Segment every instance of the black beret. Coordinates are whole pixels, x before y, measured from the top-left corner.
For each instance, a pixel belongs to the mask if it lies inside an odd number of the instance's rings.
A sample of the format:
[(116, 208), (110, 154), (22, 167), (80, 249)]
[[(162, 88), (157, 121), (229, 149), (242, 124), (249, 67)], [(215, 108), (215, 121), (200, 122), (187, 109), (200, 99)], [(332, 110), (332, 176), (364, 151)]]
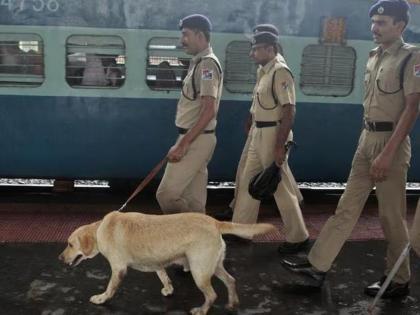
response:
[(255, 33), (264, 32), (269, 32), (274, 34), (278, 36), (279, 36), (279, 32), (276, 26), (275, 26), (271, 24), (259, 24), (254, 27), (253, 30), (252, 30), (255, 35)]
[(372, 17), (374, 15), (384, 15), (394, 17), (404, 21), (407, 23), (409, 18), (409, 12), (410, 6), (406, 0), (379, 0), (370, 8), (369, 13), (369, 17)]
[(198, 29), (202, 31), (206, 31), (210, 32), (212, 28), (212, 26), (210, 20), (206, 16), (199, 14), (194, 14), (187, 16), (180, 20), (179, 24), (179, 28), (181, 29), (185, 27), (187, 28), (194, 29)]
[(252, 45), (261, 44), (278, 44), (278, 36), (270, 32), (258, 32), (260, 33), (255, 33), (252, 37), (251, 41)]

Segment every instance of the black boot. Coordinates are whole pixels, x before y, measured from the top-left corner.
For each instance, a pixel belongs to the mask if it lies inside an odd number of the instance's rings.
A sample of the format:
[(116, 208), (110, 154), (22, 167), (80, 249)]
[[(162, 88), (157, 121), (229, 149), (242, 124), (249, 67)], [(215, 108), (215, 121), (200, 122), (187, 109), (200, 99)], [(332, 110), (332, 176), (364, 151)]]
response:
[(283, 259), (281, 263), (285, 269), (295, 274), (303, 276), (311, 281), (312, 286), (320, 288), (323, 284), (326, 276), (326, 272), (322, 272), (317, 270), (311, 265), (309, 261), (305, 259), (302, 262), (296, 263), (289, 260)]
[[(390, 283), (384, 292), (382, 296), (382, 298), (390, 298), (403, 297), (408, 295), (409, 293), (409, 282), (408, 282), (401, 284), (391, 281)], [(379, 291), (386, 278), (385, 276), (381, 278), (381, 280), (374, 283), (366, 287), (364, 291), (365, 294), (370, 296), (375, 297)]]

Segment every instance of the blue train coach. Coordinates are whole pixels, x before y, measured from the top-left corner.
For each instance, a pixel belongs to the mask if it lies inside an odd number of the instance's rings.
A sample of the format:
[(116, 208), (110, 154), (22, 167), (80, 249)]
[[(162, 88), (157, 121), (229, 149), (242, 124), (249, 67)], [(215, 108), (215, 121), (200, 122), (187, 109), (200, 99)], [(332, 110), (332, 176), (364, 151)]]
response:
[[(294, 138), (299, 145), (291, 157), (291, 164), (298, 181), (342, 181), (346, 179), (362, 122), (363, 73), (369, 50), (374, 47), (371, 37), (368, 9), (373, 2), (369, 0), (338, 1), (333, 0), (103, 0), (0, 0), (0, 177), (91, 179), (118, 179), (141, 178), (164, 156), (176, 137), (174, 117), (181, 84), (191, 58), (179, 48), (177, 24), (181, 17), (198, 12), (208, 15), (214, 24), (211, 43), (224, 68), (225, 81), (217, 128), (218, 145), (209, 170), (209, 178), (214, 181), (233, 180), (244, 140), (243, 123), (248, 114), (256, 67), (248, 57), (250, 47), (246, 35), (256, 23), (273, 23), (280, 29), (283, 53), (295, 75), (297, 91), (297, 113)], [(405, 34), (406, 41), (418, 44), (420, 40), (420, 0), (412, 0), (412, 20)], [(409, 175), (411, 181), (420, 181), (420, 149), (419, 126), (415, 127), (413, 134), (413, 162)]]

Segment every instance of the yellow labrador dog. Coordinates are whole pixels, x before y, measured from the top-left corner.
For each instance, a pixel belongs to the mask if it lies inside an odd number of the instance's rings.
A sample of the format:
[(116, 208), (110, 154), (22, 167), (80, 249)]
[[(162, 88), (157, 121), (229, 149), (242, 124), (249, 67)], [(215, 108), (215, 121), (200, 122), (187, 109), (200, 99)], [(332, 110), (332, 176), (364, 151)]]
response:
[(217, 297), (211, 284), (211, 279), (213, 275), (219, 278), (226, 286), (228, 290), (228, 301), (227, 308), (233, 309), (240, 303), (236, 291), (235, 280), (225, 269), (223, 265), (226, 245), (220, 234), (232, 234), (244, 238), (252, 239), (254, 235), (268, 233), (276, 228), (270, 224), (239, 224), (218, 221), (209, 216), (197, 213), (185, 213), (166, 215), (148, 215), (140, 213), (123, 213), (115, 211), (108, 214), (100, 221), (80, 227), (70, 235), (66, 249), (60, 254), (59, 259), (71, 266), (75, 266), (85, 259), (92, 258), (100, 253), (109, 261), (112, 271), (112, 275), (105, 292), (91, 297), (90, 302), (97, 304), (102, 304), (113, 296), (126, 273), (128, 266), (141, 271), (156, 272), (163, 285), (161, 292), (164, 296), (172, 294), (174, 289), (164, 268), (174, 263), (183, 265), (185, 270), (190, 270), (196, 284), (205, 296), (205, 302), (201, 307), (193, 308), (190, 314), (199, 315), (205, 315)]

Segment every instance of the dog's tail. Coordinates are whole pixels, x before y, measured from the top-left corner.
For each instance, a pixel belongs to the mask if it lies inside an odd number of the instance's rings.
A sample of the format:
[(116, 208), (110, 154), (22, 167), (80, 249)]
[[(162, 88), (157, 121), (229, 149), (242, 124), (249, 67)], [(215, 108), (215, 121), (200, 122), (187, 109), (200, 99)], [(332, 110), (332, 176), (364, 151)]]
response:
[(219, 231), (223, 234), (232, 234), (244, 238), (248, 239), (252, 239), (256, 235), (265, 234), (277, 230), (272, 224), (261, 223), (257, 224), (245, 224), (217, 221)]

